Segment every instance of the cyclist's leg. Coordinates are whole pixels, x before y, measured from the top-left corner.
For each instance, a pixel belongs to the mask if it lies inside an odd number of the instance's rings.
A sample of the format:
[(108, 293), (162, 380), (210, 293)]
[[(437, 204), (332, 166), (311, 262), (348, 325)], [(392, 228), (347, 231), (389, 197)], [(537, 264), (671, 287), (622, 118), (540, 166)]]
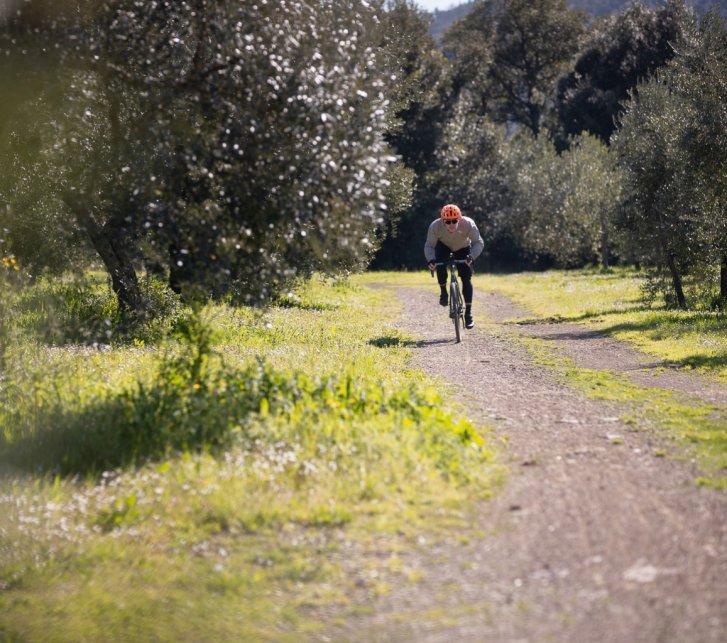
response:
[[(462, 283), (462, 292), (465, 303), (471, 305), (473, 294), (473, 288), (471, 280), (473, 273), (472, 267), (465, 264), (457, 264), (458, 273)], [(455, 252), (455, 259), (466, 259), (469, 254), (469, 248), (465, 248)]]
[(473, 297), (472, 273), (471, 268), (463, 264), (458, 266), (459, 270), (459, 275), (462, 282), (462, 294), (466, 305), (471, 306)]
[[(447, 282), (447, 270), (446, 266), (437, 266), (436, 270), (437, 278), (440, 288), (440, 299), (439, 303), (444, 306), (448, 305)], [(440, 241), (439, 240), (435, 246), (435, 261), (439, 262), (448, 260), (451, 251), (447, 246)]]
[[(474, 326), (472, 315), (473, 287), (472, 282), (473, 271), (471, 266), (464, 264), (458, 264), (458, 273), (462, 283), (462, 293), (465, 304), (465, 325), (468, 329)], [(463, 255), (456, 257), (464, 259), (469, 255), (469, 248), (457, 251), (456, 255)]]

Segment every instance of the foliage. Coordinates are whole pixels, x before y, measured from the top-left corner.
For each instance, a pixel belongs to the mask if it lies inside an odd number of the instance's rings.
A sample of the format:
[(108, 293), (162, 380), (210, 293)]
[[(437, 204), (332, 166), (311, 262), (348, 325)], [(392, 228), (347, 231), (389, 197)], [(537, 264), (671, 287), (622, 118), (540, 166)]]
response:
[(67, 273), (51, 278), (46, 276), (35, 279), (33, 283), (14, 284), (11, 291), (14, 302), (12, 325), (19, 341), (34, 341), (53, 346), (73, 344), (98, 345), (135, 341), (140, 342), (152, 342), (160, 340), (176, 322), (181, 312), (182, 305), (177, 295), (171, 291), (165, 283), (152, 275), (146, 275), (140, 279), (140, 290), (145, 302), (146, 314), (143, 319), (129, 319), (120, 312), (118, 301), (101, 274), (81, 274)]
[(456, 96), (463, 92), (470, 95), (469, 101), (476, 112), (482, 114), (488, 110), (492, 91), (489, 73), (493, 60), (493, 47), (496, 25), (496, 8), (493, 2), (485, 1), (474, 2), (470, 11), (452, 24), (443, 35), (442, 44), (445, 54), (453, 61), (452, 66), (453, 87)]
[(382, 14), (382, 58), (396, 81), (387, 93), (391, 102), (390, 119), (385, 138), (399, 157), (403, 166), (391, 173), (396, 177), (406, 173), (411, 192), (397, 217), (388, 216), (382, 229), (383, 242), (373, 261), (373, 266), (416, 264), (419, 259), (420, 249), (407, 244), (409, 229), (418, 229), (432, 207), (432, 188), (426, 174), (436, 167), (436, 154), (451, 105), (452, 97), (448, 63), (429, 32), (427, 16), (410, 0), (397, 0), (387, 4), (388, 10)]
[(613, 255), (615, 215), (619, 202), (621, 180), (606, 147), (593, 138), (585, 137), (573, 141), (572, 149), (559, 155), (544, 134), (536, 138), (524, 131), (506, 141), (499, 129), (490, 121), (459, 105), (448, 125), (440, 158), (441, 170), (436, 174), (441, 200), (456, 200), (478, 224), (486, 242), (486, 255), (501, 262), (503, 245), (511, 252), (514, 245), (522, 254), (554, 261), (560, 265), (581, 265), (598, 261), (607, 267), (609, 254)]
[[(64, 640), (138, 637), (165, 640), (220, 638), (294, 639), (320, 624), (319, 611), (345, 613), (357, 606), (356, 587), (376, 592), (379, 582), (408, 583), (410, 570), (388, 567), (399, 548), (416, 549), (418, 538), (431, 538), (439, 528), (456, 527), (463, 536), (471, 529), (466, 520), (471, 500), (489, 495), (499, 472), (481, 432), (463, 417), (447, 394), (410, 367), (406, 345), (413, 341), (391, 330), (391, 315), (398, 309), (391, 292), (361, 287), (360, 278), (347, 281), (315, 280), (288, 296), (288, 305), (262, 311), (218, 304), (179, 320), (176, 339), (163, 349), (146, 346), (117, 346), (103, 350), (25, 345), (13, 364), (12, 387), (0, 400), (0, 436), (3, 476), (0, 480), (0, 576), (4, 585), (0, 598), (0, 628), (14, 636), (42, 637), (39, 614), (53, 614), (53, 636)], [(36, 465), (70, 473), (66, 476), (39, 475)], [(134, 442), (135, 450), (120, 442), (114, 428)], [(102, 471), (105, 464), (124, 461), (128, 467)], [(374, 561), (366, 554), (373, 545), (380, 554)], [(181, 627), (173, 605), (186, 613)]]
[[(314, 271), (347, 273), (373, 262), (373, 266), (419, 266), (425, 229), (445, 200), (459, 203), (477, 222), (488, 243), (483, 260), (499, 266), (570, 265), (635, 261), (664, 267), (679, 306), (693, 305), (688, 280), (699, 273), (711, 285), (720, 264), (719, 292), (700, 293), (719, 307), (727, 297), (724, 219), (721, 37), (695, 34), (692, 15), (683, 0), (672, 0), (654, 9), (637, 3), (585, 30), (585, 16), (559, 0), (481, 0), (443, 36), (441, 51), (429, 31), (432, 19), (411, 0), (365, 3), (354, 0), (236, 5), (218, 0), (157, 4), (147, 13), (138, 0), (87, 1), (77, 12), (62, 4), (55, 15), (44, 2), (5, 17), (0, 34), (6, 56), (0, 64), (3, 87), (17, 86), (2, 109), (3, 149), (11, 169), (0, 178), (9, 249), (32, 274), (59, 273), (70, 266), (87, 266), (92, 252), (102, 259), (118, 300), (118, 315), (150, 322), (140, 271), (156, 275), (189, 301), (212, 297), (251, 303), (277, 299)], [(663, 113), (652, 133), (646, 118), (624, 115), (619, 170), (589, 135), (608, 145), (630, 95), (643, 94), (640, 110)], [(35, 62), (49, 42), (53, 51), (43, 72)]]
[(564, 70), (571, 56), (575, 53), (585, 18), (581, 13), (568, 10), (565, 0), (539, 0), (535, 3), (521, 0), (487, 0), (476, 3), (470, 13), (452, 26), (445, 36), (444, 44), (455, 60), (455, 86), (474, 94), (473, 106), (482, 114), (488, 112), (501, 122), (522, 125), (537, 135), (544, 123), (544, 118), (555, 80)]
[[(670, 292), (674, 302), (682, 308), (688, 304), (683, 285), (683, 276), (708, 265), (719, 265), (727, 253), (723, 224), (723, 206), (727, 192), (724, 180), (725, 148), (724, 102), (727, 97), (726, 32), (724, 20), (711, 14), (700, 29), (693, 25), (672, 63), (656, 78), (639, 86), (636, 98), (626, 111), (616, 141), (619, 156), (625, 169), (630, 201), (624, 222), (638, 245), (642, 259), (668, 267), (671, 280)], [(726, 282), (722, 294), (727, 294)]]
[[(631, 4), (631, 0), (570, 0), (568, 4), (573, 9), (580, 10), (592, 16), (604, 16), (610, 14), (617, 14), (628, 9)], [(475, 1), (461, 2), (446, 10), (435, 10), (433, 14), (432, 33), (436, 37), (449, 28), (454, 21), (466, 16), (473, 8)], [(727, 0), (694, 0), (690, 2), (699, 15), (704, 14), (713, 7), (717, 7), (723, 16), (727, 15)], [(647, 0), (641, 3), (653, 7), (662, 3), (658, 0)]]
[[(608, 14), (616, 14), (627, 10), (631, 4), (630, 0), (573, 0), (569, 3), (575, 8), (578, 8), (596, 16), (602, 16)], [(720, 8), (723, 15), (727, 15), (727, 3), (723, 0), (692, 0), (688, 3), (700, 14), (704, 14), (711, 8), (715, 7)], [(644, 0), (640, 3), (650, 7), (658, 7), (663, 4), (663, 0)]]
[[(59, 52), (53, 83), (33, 101), (22, 101), (6, 124), (15, 168), (2, 192), (9, 203), (9, 241), (17, 254), (34, 246), (20, 221), (29, 219), (53, 231), (60, 224), (67, 241), (87, 240), (105, 264), (123, 309), (144, 310), (133, 262), (140, 258), (168, 274), (172, 288), (187, 295), (230, 292), (244, 299), (264, 299), (297, 276), (320, 270), (353, 269), (365, 264), (374, 248), (375, 230), (382, 220), (390, 154), (382, 138), (387, 124), (386, 88), (392, 81), (378, 60), (376, 7), (352, 1), (240, 4), (209, 0), (192, 3), (158, 3), (148, 12), (138, 0), (108, 0), (85, 12), (62, 11), (60, 21), (51, 15), (38, 28), (31, 9), (21, 9), (4, 27), (5, 49), (13, 61), (24, 62), (43, 47)], [(42, 266), (41, 254), (28, 252), (28, 257)], [(15, 177), (38, 177), (31, 186)], [(52, 264), (67, 266), (60, 252)]]
[(584, 29), (585, 15), (569, 9), (565, 0), (501, 0), (498, 10), (498, 19), (495, 36), (492, 64), (490, 68), (498, 117), (504, 121), (521, 124), (537, 136), (542, 128), (546, 110), (556, 80), (565, 69), (577, 48)]
[(448, 69), (445, 59), (428, 32), (428, 23), (424, 14), (409, 0), (399, 0), (391, 3), (388, 11), (382, 16), (382, 56), (397, 79), (389, 92), (392, 122), (387, 129), (386, 138), (406, 166), (421, 176), (432, 167), (441, 127), (446, 120), (450, 103)]
[[(675, 58), (665, 75), (665, 80), (670, 86), (672, 95), (681, 95), (686, 101), (685, 110), (692, 120), (680, 122), (679, 133), (682, 157), (679, 161), (678, 185), (674, 187), (674, 201), (694, 224), (697, 243), (692, 247), (702, 251), (694, 257), (697, 268), (701, 267), (705, 283), (710, 281), (709, 273), (715, 274), (712, 267), (727, 261), (727, 223), (724, 216), (727, 191), (727, 112), (724, 107), (727, 96), (727, 21), (714, 13), (707, 15), (699, 30), (693, 29), (688, 42)], [(719, 293), (722, 299), (727, 298), (727, 277), (723, 273)], [(677, 129), (678, 121), (670, 126)]]
[[(369, 428), (347, 435), (352, 423), (366, 425), (375, 417), (379, 423), (411, 428), (414, 433), (406, 438), (422, 441), (421, 449), (433, 457), (444, 476), (467, 476), (457, 459), (469, 448), (483, 444), (471, 425), (451, 422), (451, 417), (440, 409), (441, 399), (413, 385), (389, 392), (379, 383), (359, 385), (352, 376), (312, 378), (300, 372), (277, 372), (263, 362), (239, 370), (220, 369), (211, 374), (205, 371), (207, 355), (196, 346), (188, 357), (162, 362), (157, 380), (151, 385), (140, 384), (138, 388), (90, 402), (82, 410), (52, 406), (37, 413), (34, 419), (38, 427), (35, 433), (25, 427), (21, 417), (10, 418), (14, 430), (9, 434), (10, 450), (6, 455), (17, 465), (24, 464), (43, 470), (65, 474), (95, 472), (172, 457), (183, 452), (209, 451), (218, 454), (237, 445), (250, 452), (279, 440), (312, 442), (330, 454), (341, 442), (353, 444), (354, 451), (366, 451)], [(13, 433), (25, 430), (27, 436), (16, 441)], [(332, 426), (324, 434), (319, 431), (321, 423)]]
[(517, 179), (513, 189), (516, 195), (511, 210), (511, 225), (514, 235), (526, 250), (536, 255), (543, 254), (550, 255), (560, 266), (579, 266), (600, 261), (604, 267), (608, 267), (608, 258), (616, 209), (619, 204), (620, 178), (605, 146), (593, 137), (580, 137), (571, 143), (570, 149), (558, 155), (549, 141), (542, 136), (537, 139), (527, 136), (521, 136), (510, 143), (510, 155)]
[[(404, 212), (398, 225), (392, 227), (373, 266), (415, 266), (421, 261), (421, 244), (406, 244), (407, 237), (399, 236), (399, 230), (406, 229), (423, 239), (427, 227), (443, 202), (452, 201), (462, 205), (466, 215), (474, 218), (488, 243), (484, 261), (507, 261), (514, 253), (523, 253), (509, 220), (512, 197), (513, 169), (503, 143), (509, 131), (502, 132), (496, 121), (508, 121), (510, 131), (522, 125), (540, 130), (550, 90), (546, 90), (576, 45), (582, 16), (567, 10), (564, 3), (477, 2), (465, 18), (457, 22), (443, 35), (443, 50), (449, 62), (446, 75), (438, 74), (443, 80), (432, 86), (427, 75), (425, 87), (436, 87), (439, 107), (403, 111), (400, 115), (412, 136), (393, 138), (395, 147), (417, 173), (418, 187), (412, 207)], [(517, 43), (515, 34), (522, 34), (523, 42)], [(552, 38), (553, 31), (559, 31), (559, 38)]]
[(499, 245), (513, 230), (508, 216), (514, 195), (512, 159), (508, 155), (509, 144), (504, 140), (503, 132), (491, 121), (478, 113), (471, 105), (472, 96), (464, 94), (458, 101), (444, 133), (443, 144), (438, 156), (440, 168), (433, 176), (439, 188), (438, 196), (442, 202), (454, 202), (460, 205), (465, 215), (474, 218), (485, 241), (485, 258), (496, 255)]
[[(573, 69), (560, 80), (558, 87), (558, 113), (563, 138), (587, 132), (608, 143), (617, 124), (617, 119), (629, 97), (629, 92), (635, 88), (638, 82), (646, 80), (671, 59), (689, 11), (682, 0), (670, 0), (662, 6), (650, 9), (639, 3), (631, 5), (620, 13), (597, 23), (588, 40), (582, 47)], [(566, 145), (568, 141), (562, 140), (560, 145)]]
[[(14, 339), (15, 332), (14, 323), (17, 318), (17, 291), (20, 286), (19, 282), (26, 280), (20, 265), (14, 256), (3, 256), (0, 260), (0, 391), (6, 386), (4, 382), (7, 376), (6, 371), (6, 356)], [(3, 245), (0, 239), (0, 252)]]

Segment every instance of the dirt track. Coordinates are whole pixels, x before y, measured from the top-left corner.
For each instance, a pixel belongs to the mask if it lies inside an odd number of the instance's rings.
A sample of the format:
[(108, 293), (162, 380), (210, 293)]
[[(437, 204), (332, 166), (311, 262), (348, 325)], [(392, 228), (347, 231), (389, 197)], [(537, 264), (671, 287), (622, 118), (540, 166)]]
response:
[(422, 582), (403, 584), (376, 601), (370, 614), (354, 617), (333, 633), (333, 639), (371, 641), (448, 641), (699, 642), (727, 640), (727, 493), (694, 486), (695, 470), (692, 462), (656, 456), (664, 444), (654, 432), (620, 422), (620, 407), (584, 397), (535, 362), (513, 339), (512, 332), (544, 337), (582, 366), (623, 371), (637, 384), (686, 392), (727, 408), (727, 390), (691, 374), (655, 368), (654, 360), (582, 326), (555, 324), (501, 324), (505, 320), (528, 314), (501, 296), (477, 291), (474, 308), (477, 325), (459, 346), (449, 341), (453, 333), (432, 290), (400, 289), (399, 294), (406, 306), (402, 326), (421, 339), (414, 351), (418, 367), (451, 382), (454, 372), (467, 373), (460, 395), (472, 418), (495, 426), (497, 435), (508, 440), (504, 453), (510, 469), (507, 482), (494, 499), (482, 505), (479, 521), (487, 536), (463, 546), (454, 540), (424, 547), (413, 555), (424, 576)]

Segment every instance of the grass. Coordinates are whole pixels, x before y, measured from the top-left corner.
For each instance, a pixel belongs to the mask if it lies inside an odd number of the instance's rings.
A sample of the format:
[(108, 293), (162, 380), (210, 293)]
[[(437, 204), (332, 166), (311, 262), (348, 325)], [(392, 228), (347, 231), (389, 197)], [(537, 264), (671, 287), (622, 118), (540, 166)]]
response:
[[(267, 310), (210, 305), (198, 314), (175, 314), (173, 337), (159, 344), (157, 331), (120, 343), (75, 344), (56, 329), (45, 334), (41, 317), (29, 315), (31, 299), (56, 301), (47, 309), (58, 310), (59, 285), (40, 284), (44, 292), (24, 291), (29, 299), (9, 301), (7, 289), (0, 291), (3, 312), (0, 331), (3, 373), (0, 391), (0, 638), (8, 640), (296, 640), (319, 637), (324, 622), (367, 611), (370, 599), (401, 583), (419, 584), (425, 576), (404, 561), (420, 540), (478, 537), (470, 520), (475, 502), (492, 494), (502, 475), (483, 427), (474, 426), (421, 372), (411, 369), (409, 348), (417, 339), (400, 332), (394, 322), (400, 310), (392, 291), (366, 285), (434, 286), (428, 274), (422, 273), (371, 273), (346, 281), (313, 281)], [(677, 363), (685, 363), (724, 380), (724, 320), (718, 316), (677, 313), (644, 307), (639, 300), (639, 276), (623, 271), (608, 274), (560, 272), (508, 276), (477, 275), (478, 288), (499, 290), (526, 305), (533, 314), (586, 323)], [(617, 374), (579, 369), (541, 342), (523, 340), (539, 361), (590, 395), (623, 403), (635, 426), (659, 425), (691, 446), (705, 469), (727, 467), (723, 414), (707, 405), (693, 405), (672, 394), (635, 387)], [(74, 289), (70, 317), (81, 321), (109, 302), (101, 287), (93, 286), (94, 298), (85, 309)], [(724, 476), (708, 474), (699, 483), (723, 487)]]
[(391, 323), (399, 309), (391, 292), (364, 288), (365, 278), (348, 282), (313, 282), (267, 311), (216, 306), (178, 318), (173, 339), (159, 344), (146, 340), (94, 347), (39, 339), (40, 320), (24, 318), (6, 334), (5, 371), (0, 406), (0, 635), (8, 640), (301, 640), (321, 629), (320, 614), (344, 614), (366, 607), (347, 596), (375, 596), (394, 583), (417, 583), (422, 575), (391, 560), (399, 552), (416, 548), (422, 533), (431, 541), (449, 528), (468, 533), (468, 507), (491, 494), (502, 475), (481, 427), (475, 427), (419, 372), (409, 368), (408, 338)]
[(657, 357), (669, 365), (685, 367), (699, 371), (723, 382), (727, 382), (727, 315), (700, 311), (677, 311), (644, 304), (641, 295), (643, 276), (633, 270), (615, 269), (607, 273), (595, 271), (551, 271), (510, 275), (485, 275), (476, 277), (475, 284), (478, 288), (501, 292), (524, 306), (535, 315), (570, 322), (588, 323), (606, 334), (630, 343), (642, 351)]

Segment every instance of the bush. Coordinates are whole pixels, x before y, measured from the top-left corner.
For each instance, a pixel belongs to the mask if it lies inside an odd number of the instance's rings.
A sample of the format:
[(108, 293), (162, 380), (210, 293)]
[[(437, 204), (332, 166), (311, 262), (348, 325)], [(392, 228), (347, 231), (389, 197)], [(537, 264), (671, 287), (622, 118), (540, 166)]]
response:
[(60, 474), (97, 474), (116, 467), (133, 466), (184, 452), (220, 452), (236, 445), (246, 451), (258, 451), (281, 444), (292, 445), (310, 461), (356, 453), (373, 462), (393, 458), (407, 462), (413, 471), (424, 457), (442, 476), (463, 482), (469, 477), (467, 462), (472, 458), (488, 458), (481, 438), (471, 424), (442, 409), (440, 394), (412, 383), (392, 390), (380, 382), (358, 380), (348, 373), (313, 378), (299, 371), (275, 370), (261, 359), (243, 368), (228, 367), (212, 349), (213, 335), (197, 313), (179, 321), (176, 332), (181, 342), (163, 358), (154, 382), (139, 382), (121, 392), (100, 394), (86, 403), (74, 407), (59, 399), (42, 402), (35, 415), (23, 412), (22, 395), (6, 408), (9, 430), (6, 434), (3, 457), (17, 465)]
[(165, 283), (156, 277), (146, 276), (140, 283), (146, 304), (145, 316), (126, 316), (121, 312), (116, 298), (109, 285), (104, 283), (98, 278), (68, 274), (63, 278), (38, 278), (33, 286), (17, 289), (13, 324), (20, 333), (33, 340), (56, 346), (72, 344), (95, 345), (136, 340), (157, 341), (169, 331), (180, 317), (182, 307), (179, 296), (172, 292)]

